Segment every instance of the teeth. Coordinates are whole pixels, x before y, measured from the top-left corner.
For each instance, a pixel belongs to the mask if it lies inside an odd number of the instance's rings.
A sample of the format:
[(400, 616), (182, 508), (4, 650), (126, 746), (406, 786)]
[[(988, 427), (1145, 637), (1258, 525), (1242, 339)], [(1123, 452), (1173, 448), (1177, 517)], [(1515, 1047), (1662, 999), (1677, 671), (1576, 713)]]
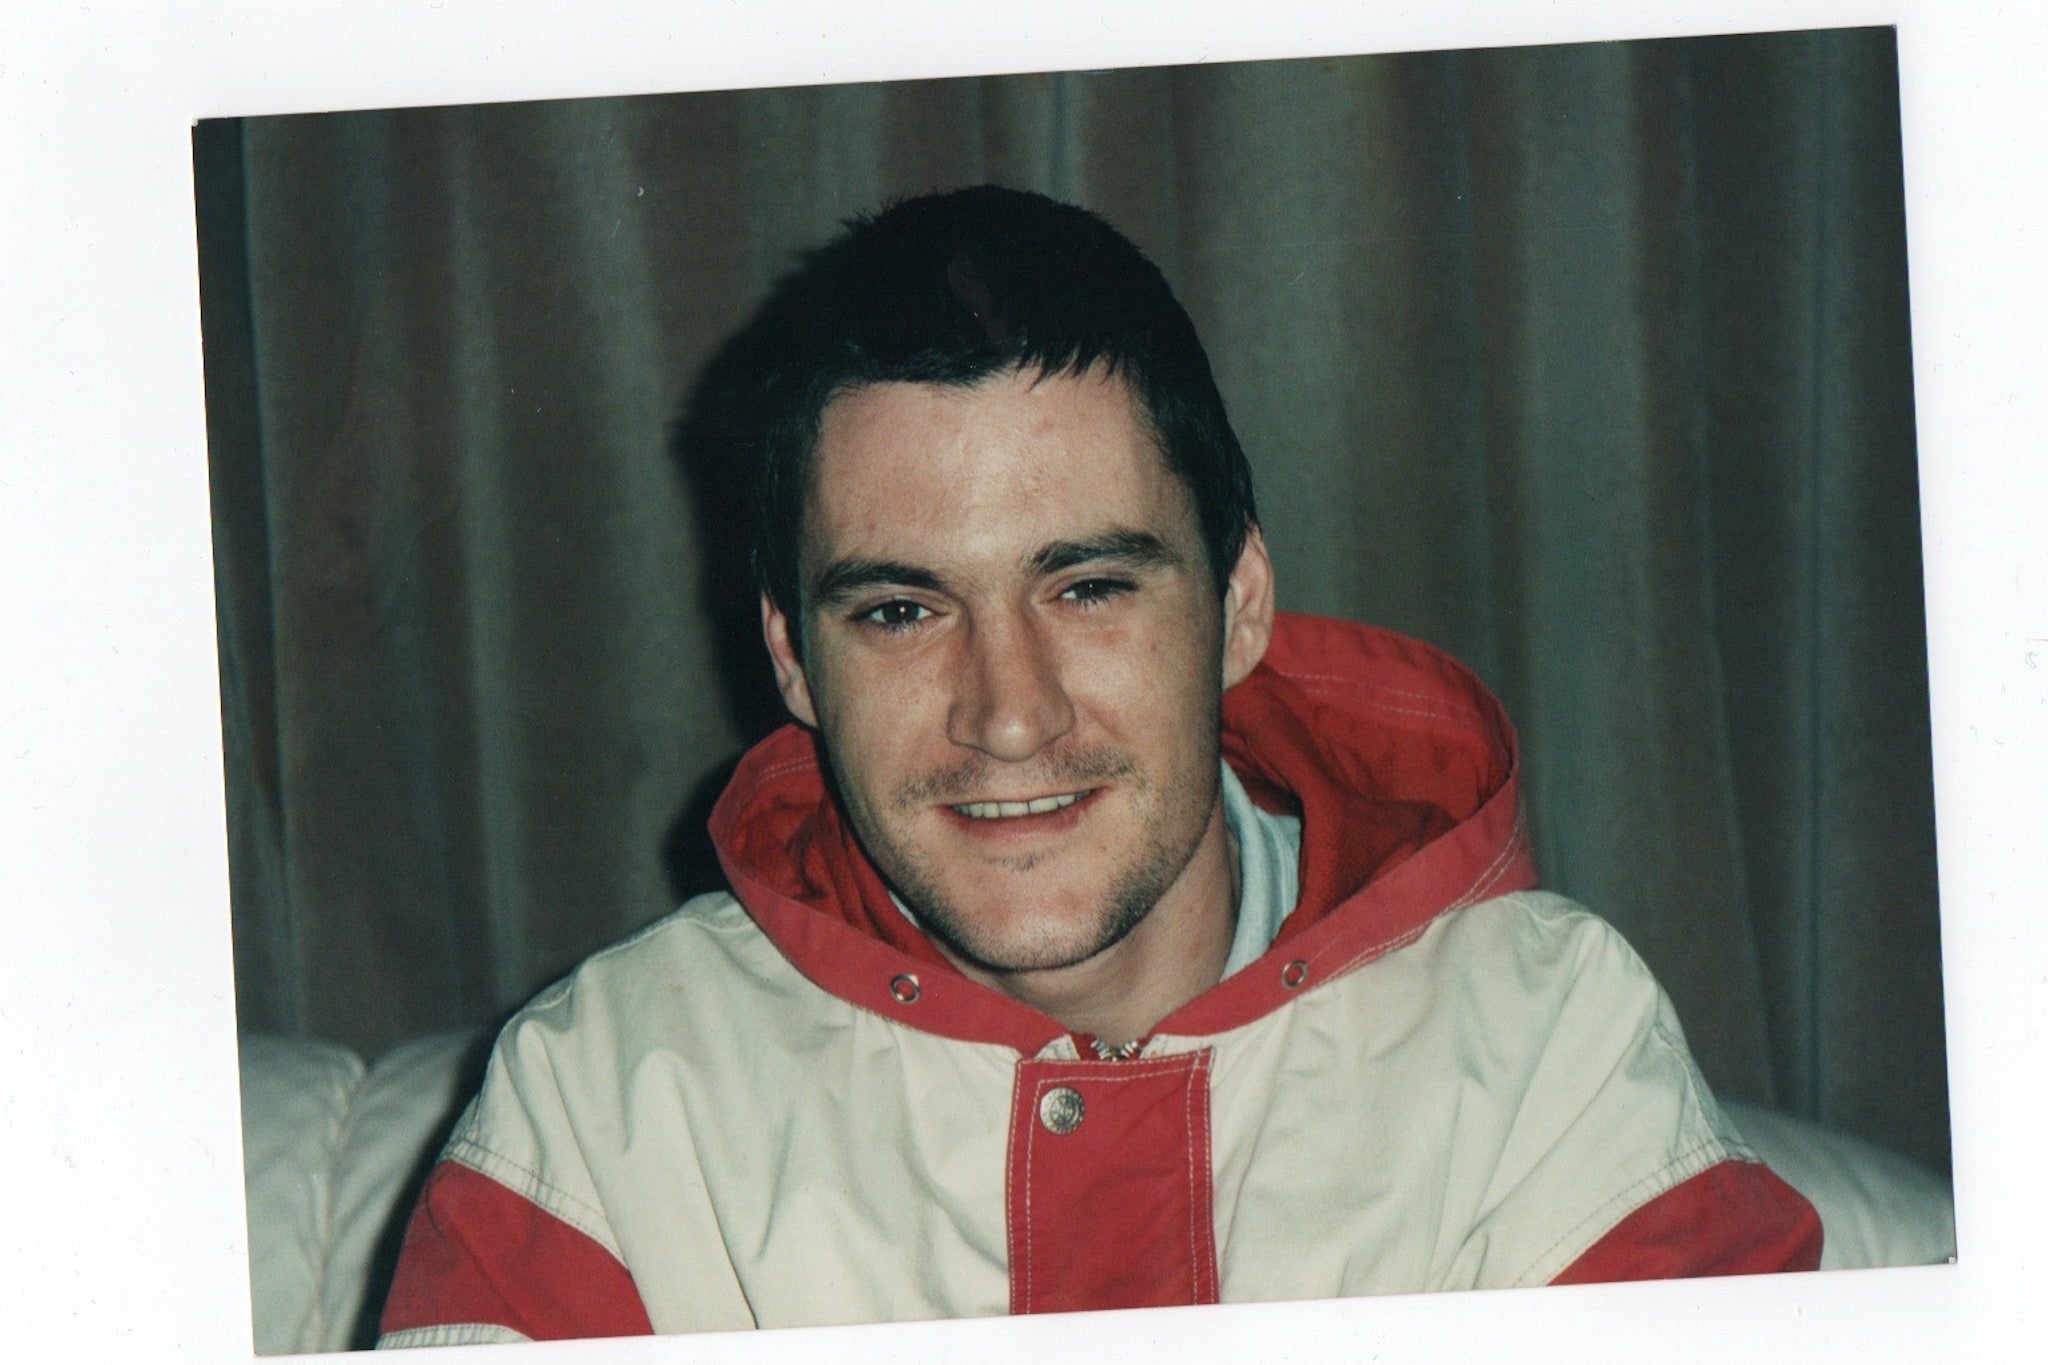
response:
[(1086, 793), (1077, 792), (1027, 801), (976, 802), (951, 807), (958, 813), (970, 818), (987, 820), (1048, 813), (1071, 805)]

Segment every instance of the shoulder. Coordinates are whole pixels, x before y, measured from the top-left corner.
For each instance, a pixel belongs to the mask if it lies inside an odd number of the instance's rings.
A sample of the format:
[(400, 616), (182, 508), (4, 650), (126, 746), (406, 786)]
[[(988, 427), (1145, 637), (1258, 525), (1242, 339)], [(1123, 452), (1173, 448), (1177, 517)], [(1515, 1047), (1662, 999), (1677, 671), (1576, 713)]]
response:
[[(1326, 988), (1327, 1001), (1304, 997), (1300, 1008), (1317, 1013), (1316, 1027), (1332, 1036), (1370, 1038), (1375, 1057), (1401, 1057), (1418, 1086), (1449, 1069), (1468, 1081), (1497, 1122), (1503, 1150), (1532, 1160), (1565, 1138), (1641, 1146), (1644, 1161), (1665, 1144), (1715, 1144), (1732, 1137), (1691, 1058), (1676, 1012), (1649, 969), (1610, 923), (1561, 895), (1519, 891), (1442, 914), (1412, 942)], [(1599, 1165), (1605, 1159), (1588, 1149), (1573, 1159)]]
[(684, 1047), (708, 1025), (699, 1015), (716, 1012), (718, 999), (746, 990), (750, 975), (759, 970), (759, 934), (736, 900), (726, 893), (699, 896), (667, 916), (590, 956), (564, 977), (543, 989), (504, 1023), (493, 1048), (480, 1095), (451, 1140), (450, 1154), (476, 1163), (485, 1149), (535, 1161), (567, 1114), (586, 1116), (607, 1113), (622, 1103), (634, 1072), (649, 1051)]
[(746, 958), (750, 941), (761, 936), (737, 900), (727, 892), (715, 892), (694, 897), (677, 910), (590, 955), (565, 976), (536, 994), (510, 1021), (515, 1024), (527, 1020), (555, 1019), (618, 997), (630, 997), (659, 985), (678, 965), (711, 966), (719, 959)]
[(1611, 924), (1579, 904), (1551, 892), (1520, 892), (1475, 905), (1446, 918), (1444, 955), (1483, 1006), (1491, 1026), (1521, 1032), (1540, 1059), (1531, 1083), (1572, 1090), (1613, 1081), (1604, 1068), (1624, 1064), (1643, 1082), (1676, 1098), (1716, 1129), (1723, 1127), (1693, 1063), (1676, 1012), (1648, 966)]
[(1486, 1062), (1486, 1084), (1493, 1093), (1510, 1094), (1533, 1082), (1545, 1053), (1582, 1046), (1588, 1059), (1661, 1032), (1677, 1033), (1670, 1007), (1649, 970), (1613, 926), (1574, 901), (1551, 893), (1524, 890), (1441, 913), (1402, 945), (1332, 977), (1320, 990), (1304, 993), (1296, 1006), (1340, 1033), (1407, 1041), (1433, 1056), (1447, 1049)]
[[(1727, 1202), (1718, 1182), (1742, 1184), (1756, 1156), (1728, 1123), (1690, 1055), (1677, 1015), (1649, 969), (1613, 926), (1562, 896), (1527, 891), (1473, 906), (1443, 920), (1438, 948), (1447, 974), (1463, 987), (1465, 1046), (1495, 1062), (1494, 1078), (1509, 1118), (1493, 1178), (1498, 1200), (1482, 1223), (1515, 1284), (1542, 1283), (1558, 1275), (1618, 1222), (1682, 1185), (1716, 1209)], [(1690, 1215), (1674, 1235), (1691, 1247), (1701, 1218)]]
[(514, 1014), (498, 1035), (473, 1127), (514, 1134), (524, 1125), (544, 1126), (549, 1115), (574, 1114), (580, 1126), (593, 1119), (628, 1125), (636, 1094), (663, 1077), (685, 1085), (690, 1077), (742, 1077), (759, 1073), (765, 1053), (807, 1056), (806, 1041), (842, 1025), (853, 1009), (802, 976), (776, 948), (733, 896), (722, 892), (696, 897), (676, 912), (593, 955)]
[(676, 911), (588, 957), (568, 974), (542, 990), (509, 1019), (499, 1034), (497, 1053), (515, 1059), (544, 1052), (598, 1054), (689, 1036), (693, 1017), (730, 1005), (732, 998), (771, 987), (788, 968), (734, 897), (719, 891), (694, 898)]
[(1603, 970), (1648, 973), (1618, 931), (1600, 916), (1569, 898), (1551, 892), (1530, 890), (1515, 892), (1473, 904), (1440, 917), (1436, 924), (1449, 939), (1483, 941), (1489, 948), (1510, 950), (1518, 961), (1554, 964), (1568, 971)]
[(651, 1052), (688, 1046), (706, 1024), (689, 1016), (702, 995), (694, 986), (742, 976), (750, 922), (733, 897), (721, 893), (694, 898), (680, 909), (593, 955), (515, 1012), (499, 1032), (485, 1069), (481, 1090), (451, 1134), (442, 1157), (487, 1177), (614, 1250), (587, 1167), (608, 1134), (626, 1128), (635, 1076)]
[(1496, 1083), (1514, 1096), (1515, 1126), (1532, 1151), (1558, 1146), (1581, 1149), (1574, 1160), (1619, 1168), (1631, 1164), (1652, 1183), (1680, 1179), (1721, 1159), (1754, 1157), (1722, 1114), (1691, 1055), (1676, 1011), (1646, 964), (1612, 925), (1564, 896), (1523, 891), (1475, 905), (1442, 920), (1438, 954), (1451, 991), (1438, 999), (1462, 1001), (1458, 1026), (1465, 1045), (1499, 1061)]
[(1668, 1001), (1648, 967), (1613, 925), (1577, 903), (1557, 894), (1526, 890), (1484, 901), (1441, 916), (1409, 951), (1418, 952), (1419, 964), (1437, 979), (1437, 988), (1485, 1001), (1489, 1015), (1522, 1018), (1527, 1027), (1553, 1024), (1566, 1013), (1603, 1015), (1612, 1027), (1630, 1019), (1641, 1029), (1663, 1020), (1675, 1031)]

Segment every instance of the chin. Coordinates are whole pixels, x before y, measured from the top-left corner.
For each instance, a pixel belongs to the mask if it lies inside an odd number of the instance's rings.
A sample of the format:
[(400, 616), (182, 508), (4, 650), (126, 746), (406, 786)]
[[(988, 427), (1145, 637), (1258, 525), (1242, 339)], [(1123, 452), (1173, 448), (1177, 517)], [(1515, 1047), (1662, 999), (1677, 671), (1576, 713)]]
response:
[(927, 931), (960, 958), (987, 971), (1007, 973), (1048, 971), (1073, 966), (1094, 958), (1125, 938), (1148, 915), (1158, 897), (1147, 888), (1135, 897), (1100, 891), (1087, 899), (1099, 908), (1083, 913), (1062, 914), (1050, 922), (1005, 913), (1009, 907), (973, 908), (966, 898), (904, 894), (904, 898)]

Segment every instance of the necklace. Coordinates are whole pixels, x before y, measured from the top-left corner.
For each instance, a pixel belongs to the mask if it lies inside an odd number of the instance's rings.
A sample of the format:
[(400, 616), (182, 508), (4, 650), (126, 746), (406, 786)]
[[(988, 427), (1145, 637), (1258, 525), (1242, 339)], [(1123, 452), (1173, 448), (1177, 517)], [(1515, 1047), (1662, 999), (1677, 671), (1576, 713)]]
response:
[(1142, 1050), (1146, 1040), (1142, 1038), (1132, 1040), (1120, 1045), (1110, 1045), (1097, 1038), (1091, 1036), (1088, 1040), (1091, 1047), (1101, 1060), (1126, 1061), (1136, 1058)]

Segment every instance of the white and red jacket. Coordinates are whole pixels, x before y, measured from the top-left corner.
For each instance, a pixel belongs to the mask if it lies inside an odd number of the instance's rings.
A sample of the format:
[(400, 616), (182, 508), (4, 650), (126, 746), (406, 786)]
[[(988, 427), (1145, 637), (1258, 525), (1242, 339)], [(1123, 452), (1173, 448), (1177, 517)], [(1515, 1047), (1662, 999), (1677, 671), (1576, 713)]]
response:
[(1613, 929), (1567, 900), (1537, 891), (1518, 805), (1514, 735), (1498, 705), (1465, 670), (1434, 649), (1377, 629), (1283, 616), (1265, 663), (1224, 699), (1224, 756), (1257, 804), (1301, 818), (1300, 900), (1267, 953), (1162, 1020), (1134, 1060), (1098, 1060), (1055, 1020), (961, 976), (894, 905), (827, 797), (809, 733), (789, 727), (747, 754), (711, 820), (734, 895), (708, 895), (584, 964), (511, 1021), (414, 1214), (383, 1320), (385, 1346), (744, 1328), (1814, 1268), (1822, 1234), (1812, 1206), (1755, 1160), (1699, 1079), (1666, 996)]

